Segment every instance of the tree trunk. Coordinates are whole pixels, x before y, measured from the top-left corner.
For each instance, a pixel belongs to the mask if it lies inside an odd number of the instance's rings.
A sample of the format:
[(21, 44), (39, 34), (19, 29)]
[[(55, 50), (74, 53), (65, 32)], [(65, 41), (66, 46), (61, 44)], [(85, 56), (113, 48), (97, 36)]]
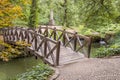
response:
[(49, 25), (55, 25), (54, 16), (52, 8), (50, 11), (50, 16)]
[(65, 8), (64, 13), (64, 19), (63, 22), (64, 20), (63, 25), (67, 27), (69, 26), (67, 20), (67, 0), (64, 0), (64, 10)]
[(31, 8), (30, 13), (28, 26), (32, 28), (35, 28), (37, 23), (37, 0), (32, 0)]

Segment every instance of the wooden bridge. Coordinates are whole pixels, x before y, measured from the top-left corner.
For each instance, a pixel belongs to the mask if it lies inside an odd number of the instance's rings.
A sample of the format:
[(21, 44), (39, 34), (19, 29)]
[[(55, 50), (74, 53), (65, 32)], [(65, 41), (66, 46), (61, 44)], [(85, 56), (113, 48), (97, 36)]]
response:
[(30, 50), (30, 52), (34, 53), (35, 56), (39, 57), (45, 62), (51, 65), (56, 66), (66, 64), (72, 62), (73, 62), (82, 58), (87, 57), (89, 58), (90, 56), (91, 42), (91, 38), (81, 35), (77, 34), (77, 32), (70, 32), (64, 29), (65, 30), (55, 28), (51, 28), (47, 26), (44, 27), (42, 26), (36, 29), (24, 28), (15, 27), (13, 28), (4, 28), (3, 31), (4, 41), (8, 43), (12, 43), (18, 41), (25, 41), (30, 44), (31, 44), (31, 47), (28, 47), (28, 50)]

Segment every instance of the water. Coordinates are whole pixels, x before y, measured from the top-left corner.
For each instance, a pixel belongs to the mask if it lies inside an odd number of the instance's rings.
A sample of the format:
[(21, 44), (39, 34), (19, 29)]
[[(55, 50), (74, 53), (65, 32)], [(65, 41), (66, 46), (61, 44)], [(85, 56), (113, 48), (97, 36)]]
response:
[(15, 76), (24, 72), (26, 72), (26, 70), (27, 70), (40, 63), (41, 63), (41, 60), (39, 59), (36, 60), (34, 57), (26, 57), (28, 58), (23, 58), (17, 59), (7, 62), (0, 61), (0, 80), (6, 80), (10, 78), (14, 78)]

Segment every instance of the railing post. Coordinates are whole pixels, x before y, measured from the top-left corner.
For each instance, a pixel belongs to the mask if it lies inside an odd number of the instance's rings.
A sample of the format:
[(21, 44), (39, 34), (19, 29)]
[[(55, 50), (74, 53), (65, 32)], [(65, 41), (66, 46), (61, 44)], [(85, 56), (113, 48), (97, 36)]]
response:
[(8, 34), (9, 38), (8, 36), (8, 42), (12, 41), (11, 40), (10, 28), (8, 26)]
[(35, 50), (37, 50), (37, 38), (36, 34), (37, 32), (35, 30), (35, 43), (34, 47), (35, 45)]
[(66, 40), (65, 33), (65, 28), (63, 31), (63, 44), (64, 46), (66, 41), (64, 40)]
[(40, 25), (38, 32), (38, 33), (42, 34), (41, 26)]
[(19, 29), (16, 27), (16, 32), (15, 30), (16, 33), (17, 41), (21, 40), (20, 39), (19, 34), (17, 30)]
[(75, 32), (74, 37), (74, 51), (76, 51), (77, 45), (77, 34), (76, 36), (77, 32)]
[(13, 41), (15, 41), (15, 29), (14, 27), (13, 36)]
[(44, 57), (46, 57), (47, 53), (47, 39), (45, 37), (44, 44)]
[(22, 29), (21, 30), (22, 26), (20, 29), (19, 36), (19, 41), (21, 37), (21, 42), (23, 40)]
[(12, 39), (10, 40), (14, 41), (15, 39), (14, 32), (14, 28), (11, 28), (11, 35)]
[(88, 46), (88, 58), (90, 58), (91, 48), (92, 42), (92, 38), (90, 36)]
[(3, 37), (4, 43), (6, 40), (6, 36), (5, 29), (2, 30)]
[(26, 31), (26, 35), (27, 43), (30, 44), (30, 39), (28, 31)]
[(48, 26), (46, 26), (45, 30), (46, 28), (45, 33), (45, 37), (48, 37)]
[(60, 65), (59, 64), (60, 52), (60, 42), (59, 40), (57, 44), (56, 57), (56, 66)]
[(56, 27), (54, 27), (54, 40), (56, 40)]

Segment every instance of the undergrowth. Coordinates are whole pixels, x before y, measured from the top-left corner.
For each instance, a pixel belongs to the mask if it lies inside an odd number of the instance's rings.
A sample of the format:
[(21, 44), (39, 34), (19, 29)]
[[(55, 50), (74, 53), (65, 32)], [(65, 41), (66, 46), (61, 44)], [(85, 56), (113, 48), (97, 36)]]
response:
[(20, 76), (19, 74), (15, 80), (48, 80), (48, 79), (54, 72), (48, 65), (42, 64), (38, 64), (40, 65), (35, 66), (31, 69), (26, 72), (21, 74)]

